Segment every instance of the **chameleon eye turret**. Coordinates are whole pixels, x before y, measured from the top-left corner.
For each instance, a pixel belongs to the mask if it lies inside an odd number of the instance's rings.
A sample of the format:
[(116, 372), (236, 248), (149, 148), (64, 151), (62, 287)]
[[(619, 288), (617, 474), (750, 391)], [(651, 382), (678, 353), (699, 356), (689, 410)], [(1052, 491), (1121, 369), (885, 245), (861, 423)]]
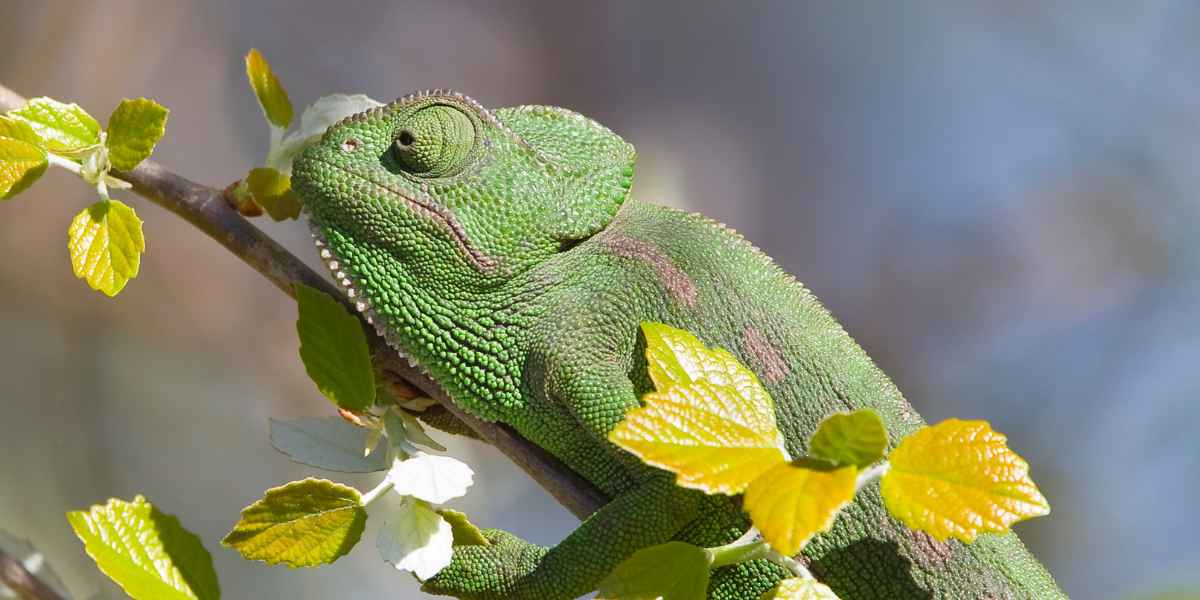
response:
[[(601, 231), (614, 217), (630, 191), (635, 157), (633, 147), (607, 128), (579, 114), (559, 108), (531, 106), (489, 110), (467, 97), (450, 91), (421, 92), (347, 118), (330, 128), (319, 143), (311, 145), (294, 163), (292, 182), (314, 224), (329, 241), (331, 253), (382, 247), (412, 275), (418, 270), (463, 288), (496, 287)], [(355, 262), (344, 256), (337, 260), (342, 267)]]
[(435, 104), (421, 109), (401, 121), (398, 125), (391, 149), (395, 161), (409, 174), (420, 177), (433, 178), (452, 176), (464, 168), (479, 136), (475, 122), (459, 108), (441, 104)]

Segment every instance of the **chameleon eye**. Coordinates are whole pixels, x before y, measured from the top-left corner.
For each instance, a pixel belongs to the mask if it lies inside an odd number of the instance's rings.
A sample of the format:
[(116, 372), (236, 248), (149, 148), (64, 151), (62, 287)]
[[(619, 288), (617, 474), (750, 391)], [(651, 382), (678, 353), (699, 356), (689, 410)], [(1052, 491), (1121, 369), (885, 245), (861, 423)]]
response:
[(476, 128), (471, 118), (455, 107), (444, 105), (431, 105), (417, 111), (404, 120), (396, 131), (392, 147), (393, 157), (403, 169), (413, 175), (433, 178), (454, 175), (463, 169), (476, 141)]

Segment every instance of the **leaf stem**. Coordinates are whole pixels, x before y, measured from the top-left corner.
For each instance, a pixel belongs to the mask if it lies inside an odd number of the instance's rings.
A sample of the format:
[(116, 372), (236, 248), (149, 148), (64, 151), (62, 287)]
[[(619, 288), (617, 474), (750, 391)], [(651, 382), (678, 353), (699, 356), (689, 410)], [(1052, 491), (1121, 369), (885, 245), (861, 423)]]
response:
[(270, 131), (270, 138), (269, 147), (265, 161), (265, 166), (282, 171), (280, 164), (284, 148), (282, 143), (287, 129), (286, 127), (278, 127), (268, 122)]
[(856, 494), (873, 481), (882, 477), (890, 468), (890, 464), (886, 461), (870, 467), (860, 472), (857, 477), (855, 493)]
[[(59, 155), (53, 153), (47, 152), (47, 162), (51, 165), (65, 169), (81, 177), (82, 177), (82, 166), (78, 163)], [(130, 183), (106, 174), (101, 182), (105, 185), (117, 189), (129, 189), (132, 187)], [(101, 194), (107, 199), (107, 193)]]
[(379, 498), (395, 487), (390, 477), (385, 477), (376, 487), (361, 496), (361, 502), (364, 507), (368, 507)]
[(782, 554), (774, 550), (763, 540), (759, 539), (759, 531), (752, 526), (748, 531), (736, 540), (723, 546), (704, 549), (710, 559), (711, 569), (759, 559), (767, 560), (787, 570), (797, 577), (809, 579), (814, 579), (811, 573), (803, 564), (791, 557)]
[(791, 557), (782, 554), (770, 548), (769, 551), (763, 558), (787, 570), (797, 577), (805, 579), (816, 579), (808, 569), (803, 564)]
[(771, 550), (765, 542), (760, 540), (747, 543), (734, 542), (723, 546), (704, 549), (710, 558), (711, 569), (763, 558)]
[(81, 175), (81, 165), (64, 157), (51, 153), (47, 153), (47, 160), (49, 164), (66, 169), (77, 175)]
[(751, 526), (736, 540), (728, 545), (737, 544), (743, 544), (758, 540), (761, 535), (755, 526)]
[(106, 201), (110, 200), (108, 189), (106, 183), (102, 177), (100, 180), (96, 182), (96, 189), (98, 194)]

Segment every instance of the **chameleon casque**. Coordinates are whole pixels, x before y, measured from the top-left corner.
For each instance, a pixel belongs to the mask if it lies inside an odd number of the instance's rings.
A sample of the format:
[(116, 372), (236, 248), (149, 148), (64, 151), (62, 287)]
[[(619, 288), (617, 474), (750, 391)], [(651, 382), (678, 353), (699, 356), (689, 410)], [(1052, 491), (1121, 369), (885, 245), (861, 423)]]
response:
[[(726, 348), (757, 373), (771, 394), (790, 455), (800, 457), (819, 420), (833, 412), (869, 407), (881, 414), (893, 443), (924, 424), (900, 393), (811, 293), (735, 232), (704, 217), (631, 199), (635, 149), (607, 128), (566, 108), (523, 106), (489, 111), (460, 93), (422, 92), (348, 118), (332, 127), (295, 162), (293, 177), (327, 261), (381, 334), (429, 373), (461, 407), (483, 419), (506, 423), (595, 484), (612, 500), (555, 547), (537, 547), (503, 531), (487, 530), (491, 546), (456, 546), (453, 563), (423, 586), (427, 591), (465, 598), (551, 600), (587, 595), (614, 567), (638, 549), (675, 539), (709, 547), (731, 542), (749, 527), (736, 498), (708, 495), (674, 486), (673, 475), (647, 466), (607, 441), (607, 434), (650, 387), (639, 324), (653, 320), (693, 332), (708, 346)], [(802, 552), (813, 573), (846, 600), (1065, 598), (1054, 580), (1014, 535), (986, 535), (970, 546), (914, 533), (889, 517), (873, 484)], [(721, 568), (713, 574), (708, 596), (714, 600), (753, 600), (788, 574), (763, 560)]]

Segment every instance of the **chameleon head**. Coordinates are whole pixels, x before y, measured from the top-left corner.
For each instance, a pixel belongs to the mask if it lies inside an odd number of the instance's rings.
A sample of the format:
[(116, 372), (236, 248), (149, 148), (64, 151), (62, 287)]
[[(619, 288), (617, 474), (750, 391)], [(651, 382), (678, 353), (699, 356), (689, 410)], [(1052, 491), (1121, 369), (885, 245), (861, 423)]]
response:
[(294, 164), (293, 183), (316, 227), (339, 258), (349, 263), (396, 264), (412, 277), (454, 278), (458, 284), (488, 287), (499, 284), (605, 228), (626, 198), (632, 181), (635, 154), (632, 146), (603, 126), (576, 113), (555, 107), (527, 106), (489, 111), (465, 96), (441, 91), (415, 94), (346, 119), (330, 128), (319, 142), (310, 146)]

